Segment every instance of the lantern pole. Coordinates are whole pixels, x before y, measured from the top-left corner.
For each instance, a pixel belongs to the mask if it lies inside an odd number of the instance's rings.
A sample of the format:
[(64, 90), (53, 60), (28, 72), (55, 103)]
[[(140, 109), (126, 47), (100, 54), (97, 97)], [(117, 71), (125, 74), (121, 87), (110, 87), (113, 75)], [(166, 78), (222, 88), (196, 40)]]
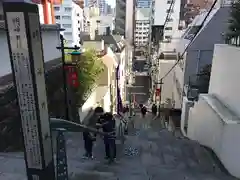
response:
[(55, 47), (60, 50), (61, 50), (62, 60), (62, 65), (63, 81), (64, 96), (65, 108), (65, 113), (66, 119), (70, 120), (69, 109), (69, 101), (68, 96), (67, 79), (66, 66), (65, 55), (65, 51), (63, 50), (68, 49), (77, 50), (81, 48), (76, 46), (74, 47), (65, 47), (64, 44), (64, 39), (63, 35), (60, 35), (60, 47)]
[(160, 81), (161, 82), (157, 82), (155, 83), (157, 88), (158, 83), (159, 85), (159, 99), (158, 112), (158, 117), (160, 117), (161, 107), (161, 99), (162, 89), (162, 85), (163, 83), (161, 78)]

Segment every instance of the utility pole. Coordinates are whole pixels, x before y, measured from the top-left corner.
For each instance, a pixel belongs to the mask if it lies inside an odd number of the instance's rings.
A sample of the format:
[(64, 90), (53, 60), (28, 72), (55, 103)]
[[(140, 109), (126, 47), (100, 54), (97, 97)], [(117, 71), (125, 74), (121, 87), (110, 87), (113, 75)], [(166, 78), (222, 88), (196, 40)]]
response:
[[(161, 107), (161, 101), (162, 89), (162, 85), (163, 83), (161, 78), (160, 81), (161, 82), (156, 82), (155, 85), (156, 85), (157, 89), (156, 87), (156, 98), (158, 96), (159, 97), (158, 104), (158, 117), (160, 117)], [(159, 86), (158, 88), (157, 86), (159, 85)]]

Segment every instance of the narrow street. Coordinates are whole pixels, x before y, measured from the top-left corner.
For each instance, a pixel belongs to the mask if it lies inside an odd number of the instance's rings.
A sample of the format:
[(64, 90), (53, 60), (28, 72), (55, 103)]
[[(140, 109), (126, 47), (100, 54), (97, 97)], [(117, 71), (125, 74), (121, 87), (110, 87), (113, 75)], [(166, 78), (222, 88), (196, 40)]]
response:
[[(104, 151), (103, 142), (101, 138), (98, 139), (94, 148), (95, 160), (85, 160), (81, 158), (84, 153), (83, 143), (81, 133), (70, 133), (66, 134), (67, 142), (68, 166), (69, 174), (71, 180), (79, 180), (83, 179), (94, 180), (157, 180), (173, 180), (233, 180), (234, 178), (229, 176), (220, 169), (217, 162), (212, 158), (211, 153), (197, 143), (181, 137), (180, 133), (173, 133), (163, 128), (159, 120), (151, 121), (151, 115), (148, 115), (145, 119), (138, 116), (135, 117), (135, 128), (129, 130), (129, 134), (124, 146), (118, 143), (118, 158), (116, 163), (110, 165), (103, 159), (104, 155)], [(0, 180), (24, 180), (25, 173), (23, 155), (16, 153), (11, 154), (0, 154)]]

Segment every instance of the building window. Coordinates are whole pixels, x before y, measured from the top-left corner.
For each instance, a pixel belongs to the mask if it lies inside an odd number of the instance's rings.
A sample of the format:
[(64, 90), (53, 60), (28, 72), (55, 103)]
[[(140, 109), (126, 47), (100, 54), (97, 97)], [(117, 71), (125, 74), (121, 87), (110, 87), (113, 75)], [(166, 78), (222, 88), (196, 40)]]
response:
[(65, 12), (71, 12), (72, 10), (72, 8), (70, 7), (66, 7), (64, 8)]
[(57, 20), (60, 20), (60, 16), (55, 16), (56, 21)]
[(166, 27), (165, 30), (172, 30), (172, 27)]
[(172, 9), (167, 9), (166, 12), (169, 13), (171, 12), (172, 13), (175, 11)]
[(62, 26), (65, 28), (71, 28), (72, 27), (71, 24), (63, 24)]
[(54, 7), (55, 12), (56, 11), (60, 11), (60, 7)]
[(62, 16), (62, 19), (67, 20), (71, 20), (71, 16)]

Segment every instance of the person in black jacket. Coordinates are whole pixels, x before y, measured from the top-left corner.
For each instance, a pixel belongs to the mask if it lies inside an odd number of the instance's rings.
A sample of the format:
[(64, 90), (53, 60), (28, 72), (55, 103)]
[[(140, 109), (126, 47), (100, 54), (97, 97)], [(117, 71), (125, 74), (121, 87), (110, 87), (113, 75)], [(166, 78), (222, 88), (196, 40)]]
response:
[[(96, 140), (96, 134), (91, 132), (89, 132), (85, 130), (84, 132), (83, 130), (83, 137), (84, 143), (85, 153), (84, 157), (87, 158), (93, 158), (93, 156), (92, 154), (94, 141)], [(105, 112), (104, 111), (102, 107), (96, 107), (94, 111), (94, 114), (92, 118), (91, 117), (87, 123), (86, 121), (86, 124), (88, 127), (97, 128), (97, 122), (98, 124), (100, 117), (101, 119), (101, 115)]]
[(142, 117), (144, 118), (147, 112), (147, 108), (144, 106), (142, 106), (141, 109)]
[(104, 117), (104, 122), (102, 124), (102, 128), (103, 132), (107, 133), (109, 135), (105, 136), (104, 135), (105, 152), (105, 159), (108, 159), (110, 163), (111, 162), (114, 161), (116, 157), (116, 145), (115, 141), (116, 135), (115, 124), (115, 120), (112, 114), (108, 112), (104, 114), (103, 119)]
[(157, 108), (156, 104), (153, 104), (152, 107), (152, 112), (153, 116), (156, 116), (157, 114)]

